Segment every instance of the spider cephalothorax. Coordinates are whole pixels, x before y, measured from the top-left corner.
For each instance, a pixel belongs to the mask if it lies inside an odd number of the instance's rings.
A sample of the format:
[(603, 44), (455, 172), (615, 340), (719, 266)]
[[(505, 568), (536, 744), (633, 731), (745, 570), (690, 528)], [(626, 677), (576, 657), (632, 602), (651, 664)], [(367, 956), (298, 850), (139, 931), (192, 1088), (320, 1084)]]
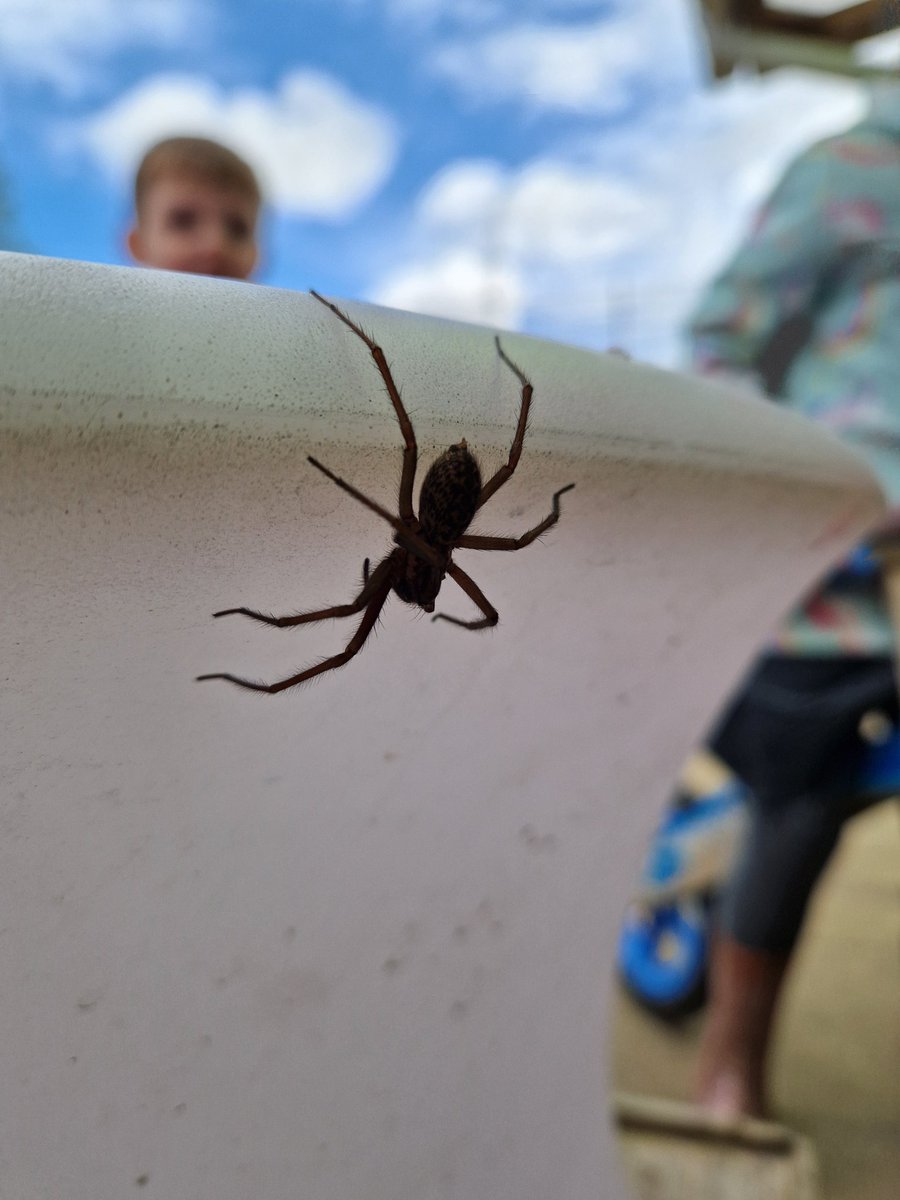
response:
[(524, 547), (557, 522), (560, 514), (559, 497), (575, 486), (571, 483), (554, 493), (550, 515), (518, 538), (472, 535), (465, 533), (477, 512), (512, 475), (521, 455), (533, 389), (529, 380), (507, 356), (496, 338), (497, 353), (521, 383), (520, 415), (507, 461), (483, 484), (478, 463), (463, 439), (440, 455), (430, 467), (422, 483), (417, 514), (411, 501), (418, 454), (414, 431), (381, 347), (339, 308), (313, 291), (312, 295), (327, 307), (368, 346), (393, 404), (405, 445), (396, 517), (310, 456), (309, 462), (357, 500), (384, 518), (394, 529), (395, 548), (370, 572), (368, 559), (364, 564), (362, 589), (351, 603), (286, 617), (275, 617), (243, 607), (217, 611), (215, 617), (238, 613), (281, 628), (364, 612), (362, 621), (344, 651), (276, 683), (266, 684), (223, 673), (201, 675), (200, 680), (223, 679), (250, 690), (276, 693), (343, 665), (359, 651), (371, 632), (391, 590), (404, 601), (431, 613), (444, 578), (449, 575), (480, 609), (482, 617), (469, 621), (439, 612), (432, 619), (442, 619), (474, 631), (496, 625), (499, 615), (471, 578), (453, 561), (452, 552), (458, 548), (511, 551)]

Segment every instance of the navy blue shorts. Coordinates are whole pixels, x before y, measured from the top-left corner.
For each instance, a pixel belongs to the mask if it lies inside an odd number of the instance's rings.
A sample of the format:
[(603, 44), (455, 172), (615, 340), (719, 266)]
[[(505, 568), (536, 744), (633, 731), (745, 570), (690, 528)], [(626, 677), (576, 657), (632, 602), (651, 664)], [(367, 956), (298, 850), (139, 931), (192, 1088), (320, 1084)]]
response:
[(715, 728), (708, 745), (751, 788), (750, 821), (745, 844), (722, 897), (720, 923), (725, 931), (745, 946), (776, 952), (789, 951), (799, 934), (808, 898), (838, 839), (843, 824), (852, 811), (851, 782), (865, 745), (858, 728), (865, 713), (879, 711), (896, 721), (899, 712), (893, 660), (882, 657), (794, 657), (768, 655), (761, 658)]

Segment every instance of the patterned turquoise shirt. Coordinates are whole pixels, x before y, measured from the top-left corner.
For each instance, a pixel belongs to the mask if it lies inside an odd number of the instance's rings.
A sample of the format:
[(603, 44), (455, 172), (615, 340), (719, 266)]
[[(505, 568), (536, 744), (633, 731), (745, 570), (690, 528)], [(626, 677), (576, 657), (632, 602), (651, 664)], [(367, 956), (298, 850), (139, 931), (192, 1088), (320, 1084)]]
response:
[[(883, 86), (873, 91), (871, 109), (864, 120), (846, 132), (819, 142), (794, 161), (758, 214), (751, 231), (728, 266), (711, 284), (689, 326), (695, 368), (701, 372), (753, 378), (760, 387), (768, 386), (774, 399), (830, 428), (866, 456), (892, 505), (900, 503), (900, 87)], [(779, 633), (780, 649), (811, 653), (889, 653), (894, 642), (875, 576), (867, 594), (831, 599), (826, 586)], [(779, 379), (773, 382), (769, 369), (778, 336), (793, 327), (796, 344)]]

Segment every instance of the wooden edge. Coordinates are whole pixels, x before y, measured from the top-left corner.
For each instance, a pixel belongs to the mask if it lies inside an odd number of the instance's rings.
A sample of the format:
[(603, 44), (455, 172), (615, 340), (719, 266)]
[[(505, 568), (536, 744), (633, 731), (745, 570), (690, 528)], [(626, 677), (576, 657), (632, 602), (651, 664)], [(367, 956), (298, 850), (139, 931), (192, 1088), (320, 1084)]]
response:
[(804, 1140), (780, 1123), (754, 1118), (717, 1118), (699, 1107), (682, 1102), (618, 1092), (613, 1094), (611, 1112), (615, 1124), (623, 1131), (643, 1131), (743, 1147), (765, 1153), (783, 1155), (796, 1152)]

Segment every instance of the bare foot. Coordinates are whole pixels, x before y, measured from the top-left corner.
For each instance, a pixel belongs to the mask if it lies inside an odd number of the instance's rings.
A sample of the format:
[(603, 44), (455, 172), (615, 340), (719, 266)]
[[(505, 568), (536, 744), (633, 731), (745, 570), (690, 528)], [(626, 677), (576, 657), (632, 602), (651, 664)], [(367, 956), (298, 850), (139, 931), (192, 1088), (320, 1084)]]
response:
[(719, 1074), (707, 1080), (698, 1090), (696, 1101), (711, 1117), (723, 1120), (733, 1120), (743, 1117), (765, 1117), (765, 1107), (760, 1089), (750, 1085), (749, 1081), (738, 1072), (723, 1071)]
[(699, 1106), (719, 1119), (735, 1119), (743, 1116), (762, 1117), (766, 1115), (765, 1078), (772, 1024), (789, 956), (750, 949), (722, 935), (713, 945), (710, 977), (711, 995), (706, 1024), (701, 1038), (695, 1099)]

